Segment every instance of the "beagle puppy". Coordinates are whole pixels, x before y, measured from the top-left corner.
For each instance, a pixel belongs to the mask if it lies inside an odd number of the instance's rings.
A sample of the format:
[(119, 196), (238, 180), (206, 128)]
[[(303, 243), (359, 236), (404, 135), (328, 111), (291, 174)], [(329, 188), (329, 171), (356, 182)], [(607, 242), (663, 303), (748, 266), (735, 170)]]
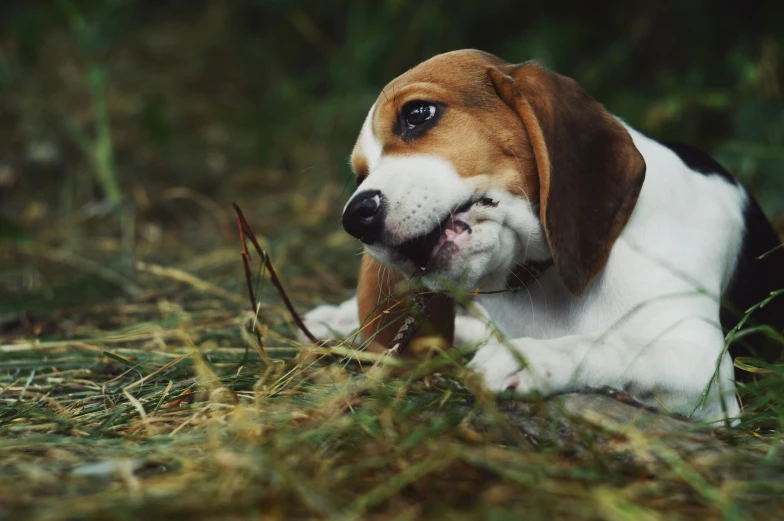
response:
[[(720, 312), (723, 297), (741, 312), (784, 286), (780, 241), (750, 194), (716, 162), (692, 147), (654, 141), (612, 115), (575, 82), (530, 61), (515, 66), (480, 50), (464, 50), (437, 55), (388, 83), (368, 113), (350, 159), (358, 185), (343, 212), (343, 227), (365, 246), (356, 298), (337, 306), (323, 306), (306, 315), (306, 323), (325, 337), (332, 330), (344, 336), (359, 327), (364, 339), (387, 347), (404, 312), (395, 289), (400, 282), (414, 278), (426, 287), (440, 292), (423, 334), (483, 342), (470, 363), (491, 391), (550, 394), (606, 386), (625, 390), (641, 402), (710, 421), (739, 416), (731, 354), (726, 352)], [(454, 317), (454, 300), (447, 296), (457, 288), (470, 292), (485, 311), (479, 318)], [(784, 311), (772, 309), (775, 301), (763, 309), (780, 330)], [(723, 314), (724, 327), (732, 327), (739, 315)]]

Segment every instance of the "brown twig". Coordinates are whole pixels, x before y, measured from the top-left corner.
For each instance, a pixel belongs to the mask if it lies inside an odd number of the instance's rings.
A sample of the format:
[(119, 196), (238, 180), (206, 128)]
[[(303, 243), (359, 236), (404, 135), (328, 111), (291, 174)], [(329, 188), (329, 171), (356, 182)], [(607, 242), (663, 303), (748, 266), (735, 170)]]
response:
[(407, 348), (409, 344), (431, 312), (431, 302), (436, 293), (428, 292), (426, 293), (411, 293), (406, 298), (408, 313), (397, 333), (388, 347), (390, 354), (397, 356), (401, 356)]
[[(257, 321), (258, 319), (258, 308), (252, 281), (252, 274), (249, 257), (246, 246), (246, 237), (243, 225), (238, 215), (238, 219), (237, 219), (239, 235), (241, 243), (241, 255), (243, 263), (251, 306)], [(260, 333), (254, 325), (254, 332), (256, 336), (260, 350), (262, 351), (263, 356), (265, 352), (263, 341)]]
[[(237, 215), (238, 226), (243, 249), (242, 253), (253, 311), (255, 316), (257, 316), (257, 302), (252, 287), (252, 279), (248, 254), (245, 245), (245, 238), (249, 239), (253, 245), (265, 266), (271, 279), (296, 325), (309, 340), (314, 343), (320, 342), (307, 328), (288, 297), (273, 267), (269, 257), (260, 246), (242, 211), (236, 203), (231, 203)], [(260, 342), (261, 342), (260, 335), (256, 332)]]
[[(242, 249), (241, 254), (247, 282), (249, 297), (254, 315), (258, 320), (258, 305), (253, 286), (249, 255), (246, 246), (246, 238), (250, 240), (265, 266), (273, 283), (297, 326), (310, 341), (317, 344), (326, 345), (323, 340), (318, 340), (307, 328), (288, 297), (273, 267), (269, 257), (259, 244), (242, 211), (236, 203), (231, 203), (237, 215), (237, 220)], [(411, 341), (430, 314), (431, 308), (431, 301), (435, 294), (431, 292), (425, 293), (410, 293), (406, 299), (408, 314), (388, 348), (391, 355), (398, 356), (402, 355)], [(254, 330), (263, 354), (265, 354), (260, 332)]]

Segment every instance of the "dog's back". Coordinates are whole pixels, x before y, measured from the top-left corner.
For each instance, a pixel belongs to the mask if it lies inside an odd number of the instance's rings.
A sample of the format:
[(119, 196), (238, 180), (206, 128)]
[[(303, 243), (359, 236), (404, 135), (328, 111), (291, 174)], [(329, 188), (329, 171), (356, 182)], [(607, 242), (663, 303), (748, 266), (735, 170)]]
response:
[[(784, 288), (784, 248), (779, 248), (781, 241), (755, 199), (746, 191), (746, 206), (744, 211), (745, 231), (735, 270), (723, 297), (721, 320), (722, 326), (727, 332), (735, 327), (746, 312), (755, 305), (770, 297), (771, 293)], [(737, 180), (723, 167), (707, 154), (691, 146), (674, 142), (662, 142), (679, 156), (684, 163), (697, 173), (710, 176), (718, 176), (733, 184), (737, 184)], [(778, 361), (784, 351), (779, 343), (762, 334), (756, 334), (734, 344), (731, 350), (733, 357), (744, 356), (756, 356), (768, 362)], [(768, 325), (781, 334), (784, 329), (784, 295), (755, 310), (748, 321), (748, 325)], [(739, 372), (738, 377), (745, 377), (747, 373)]]

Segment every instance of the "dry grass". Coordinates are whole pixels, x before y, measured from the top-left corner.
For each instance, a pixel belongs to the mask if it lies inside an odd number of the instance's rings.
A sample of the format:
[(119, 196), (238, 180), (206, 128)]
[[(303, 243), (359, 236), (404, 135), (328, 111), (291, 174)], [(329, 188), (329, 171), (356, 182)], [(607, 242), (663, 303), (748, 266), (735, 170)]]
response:
[[(127, 279), (109, 281), (125, 290), (114, 303), (7, 319), (0, 355), (0, 519), (250, 519), (254, 518), (379, 519), (596, 518), (618, 519), (701, 518), (717, 519), (776, 518), (783, 515), (784, 465), (780, 457), (780, 413), (769, 393), (780, 393), (782, 377), (750, 393), (757, 402), (741, 430), (704, 435), (685, 422), (663, 430), (653, 426), (655, 415), (641, 411), (619, 422), (596, 417), (597, 410), (556, 401), (523, 406), (515, 402), (496, 402), (471, 385), (458, 355), (440, 352), (424, 369), (398, 360), (394, 376), (371, 355), (354, 356), (348, 346), (320, 350), (294, 342), (286, 315), (269, 288), (262, 285), (261, 327), (270, 363), (262, 361), (251, 328), (237, 247), (227, 246), (171, 267), (141, 262)], [(218, 265), (237, 279), (229, 291), (213, 280)], [(103, 278), (111, 272), (97, 260), (79, 267)], [(19, 255), (30, 253), (30, 245), (20, 247)]]

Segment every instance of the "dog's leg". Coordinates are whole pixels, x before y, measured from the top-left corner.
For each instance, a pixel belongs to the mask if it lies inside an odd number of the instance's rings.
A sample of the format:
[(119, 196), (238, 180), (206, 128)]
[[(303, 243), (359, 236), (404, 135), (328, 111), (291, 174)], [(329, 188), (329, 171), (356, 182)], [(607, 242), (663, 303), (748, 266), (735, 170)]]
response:
[[(308, 328), (318, 339), (346, 339), (351, 337), (360, 327), (359, 313), (357, 296), (355, 295), (349, 299), (338, 305), (321, 305), (311, 310), (303, 316), (303, 321)], [(492, 336), (494, 329), (489, 323), (483, 308), (477, 305), (478, 313), (474, 315), (463, 309), (459, 309), (455, 318), (454, 333), (454, 344), (469, 351), (476, 349), (478, 345), (486, 343)], [(308, 341), (300, 331), (297, 338), (303, 342)]]
[[(357, 294), (359, 318), (361, 322), (361, 338), (368, 342), (367, 349), (381, 353), (389, 346), (399, 329), (407, 312), (404, 293), (400, 293), (399, 284), (406, 279), (396, 270), (386, 267), (366, 252), (361, 263)], [(454, 332), (454, 300), (446, 295), (435, 295), (430, 301), (430, 315), (421, 326), (416, 337), (440, 337), (447, 346), (452, 343)]]
[[(357, 295), (337, 306), (326, 305), (317, 307), (306, 314), (304, 318), (305, 324), (318, 339), (346, 339), (359, 330), (359, 337), (355, 345), (367, 341), (367, 349), (377, 352), (383, 352), (395, 336), (407, 311), (404, 302), (404, 295), (397, 294), (397, 285), (404, 279), (400, 273), (383, 265), (366, 253), (363, 258), (360, 273)], [(445, 295), (437, 295), (431, 302), (430, 318), (422, 325), (420, 336), (439, 336), (448, 344), (452, 342), (454, 326), (454, 301)], [(471, 322), (471, 338), (477, 336), (478, 327)], [(304, 340), (303, 334), (299, 333), (300, 340)]]
[[(317, 339), (347, 339), (360, 328), (357, 300), (356, 295), (338, 305), (324, 305), (318, 306), (304, 315), (303, 320), (306, 326)], [(297, 335), (301, 341), (307, 341), (300, 331)]]
[(734, 393), (733, 366), (729, 353), (721, 357), (718, 381), (712, 384), (703, 407), (699, 407), (704, 390), (710, 381), (723, 348), (723, 336), (715, 327), (702, 323), (690, 323), (684, 334), (665, 334), (651, 341), (629, 332), (577, 335), (544, 340), (518, 339), (505, 343), (493, 343), (480, 348), (469, 366), (482, 376), (488, 388), (495, 392), (511, 390), (520, 395), (536, 391), (545, 395), (607, 386), (626, 391), (642, 402), (688, 415), (694, 411), (694, 416), (705, 421), (719, 421), (725, 417), (734, 418), (741, 413)]
[(472, 302), (469, 309), (458, 306), (455, 319), (454, 345), (465, 352), (474, 351), (496, 337), (494, 335), (497, 331), (490, 319), (486, 310), (478, 303)]

